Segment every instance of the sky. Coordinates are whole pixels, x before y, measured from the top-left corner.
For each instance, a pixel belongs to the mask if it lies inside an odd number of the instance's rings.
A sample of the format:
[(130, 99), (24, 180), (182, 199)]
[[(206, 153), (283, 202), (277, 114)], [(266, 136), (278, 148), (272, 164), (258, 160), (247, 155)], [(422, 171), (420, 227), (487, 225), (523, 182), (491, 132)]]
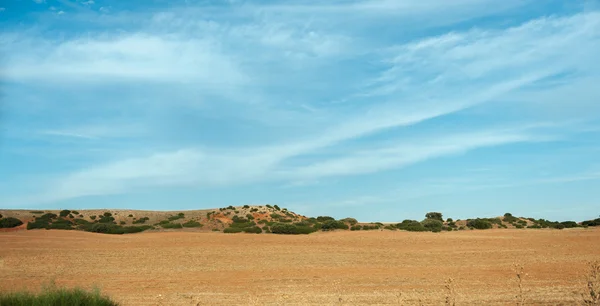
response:
[(584, 220), (598, 217), (600, 207), (600, 0), (452, 0), (225, 1), (109, 0), (0, 0), (0, 207), (8, 209), (120, 208), (154, 210), (184, 210), (273, 203), (308, 216), (354, 217), (362, 221), (397, 221), (423, 218), (427, 211), (439, 211), (452, 218), (491, 217), (510, 212), (515, 215), (556, 220)]

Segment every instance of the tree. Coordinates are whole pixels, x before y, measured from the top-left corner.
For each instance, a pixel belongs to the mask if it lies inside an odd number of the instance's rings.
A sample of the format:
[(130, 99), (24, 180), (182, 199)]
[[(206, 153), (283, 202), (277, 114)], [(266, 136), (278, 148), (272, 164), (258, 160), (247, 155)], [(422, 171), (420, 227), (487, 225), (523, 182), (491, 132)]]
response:
[(428, 212), (426, 215), (426, 219), (430, 219), (442, 221), (443, 223), (443, 217), (442, 213), (438, 212)]

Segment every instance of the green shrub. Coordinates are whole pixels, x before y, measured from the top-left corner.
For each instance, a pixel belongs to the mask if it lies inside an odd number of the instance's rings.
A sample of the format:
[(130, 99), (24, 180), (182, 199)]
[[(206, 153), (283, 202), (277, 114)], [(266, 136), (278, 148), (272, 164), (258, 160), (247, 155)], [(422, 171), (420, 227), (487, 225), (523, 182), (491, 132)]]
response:
[(587, 226), (585, 227), (593, 226), (591, 227), (600, 226), (600, 218), (596, 218), (598, 219), (584, 221), (582, 222), (582, 226)]
[(124, 234), (125, 230), (120, 226), (114, 224), (104, 223), (94, 223), (92, 224), (84, 225), (80, 225), (80, 227), (79, 228), (85, 231), (98, 233), (109, 234)]
[(380, 227), (377, 225), (363, 225), (362, 228), (362, 230), (378, 230)]
[[(428, 231), (437, 232), (441, 232), (443, 225), (443, 221), (440, 220), (436, 218), (437, 219), (428, 218), (421, 222), (422, 226), (428, 230)], [(440, 218), (441, 220), (441, 215)]]
[(97, 218), (95, 217), (97, 216), (94, 215), (90, 216), (91, 221), (92, 220), (95, 220)]
[(249, 221), (245, 222), (235, 222), (231, 224), (230, 223), (230, 227), (238, 228), (242, 228), (251, 227), (257, 225), (253, 222)]
[(405, 220), (401, 223), (396, 224), (396, 228), (407, 231), (419, 232), (428, 231), (421, 223), (415, 220)]
[(60, 210), (59, 216), (61, 217), (65, 217), (69, 215), (70, 213), (71, 215), (71, 211), (69, 210), (62, 210), (61, 212)]
[(575, 228), (580, 226), (577, 222), (571, 221), (565, 221), (560, 223), (560, 224), (564, 225), (565, 228)]
[(153, 228), (152, 226), (148, 225), (144, 225), (142, 226), (130, 226), (124, 227), (122, 228), (125, 234), (132, 233), (137, 233), (145, 231)]
[(244, 231), (244, 229), (243, 228), (229, 227), (227, 228), (225, 228), (223, 232), (226, 233), (240, 233)]
[(321, 230), (325, 231), (329, 231), (337, 229), (342, 229), (346, 230), (348, 229), (348, 225), (341, 221), (331, 220), (326, 220), (321, 226)]
[(162, 223), (159, 225), (163, 228), (168, 229), (178, 229), (183, 228), (182, 224), (176, 223), (170, 223), (166, 222), (168, 223)]
[(355, 225), (359, 222), (354, 218), (348, 218), (350, 217), (339, 220), (346, 223), (347, 223), (351, 225)]
[(90, 222), (86, 220), (82, 219), (74, 219), (73, 221), (74, 223), (79, 225), (86, 224), (90, 224)]
[(350, 230), (353, 231), (357, 231), (362, 229), (362, 226), (360, 225), (355, 225), (351, 227)]
[(270, 231), (275, 234), (290, 234), (294, 235), (299, 234), (308, 234), (312, 233), (316, 231), (315, 228), (313, 228), (305, 226), (298, 226), (293, 224), (281, 223), (276, 223), (271, 226)]
[(1, 215), (0, 213), (0, 219), (4, 218), (3, 217), (2, 213)]
[(263, 219), (263, 220), (258, 221), (258, 224), (267, 224), (269, 221)]
[(212, 231), (215, 232), (219, 232), (221, 231), (217, 228), (213, 228)]
[(251, 214), (247, 214), (246, 217), (248, 220), (254, 220), (255, 219), (253, 215)]
[(268, 208), (272, 208), (274, 207), (268, 204), (265, 206)]
[(54, 219), (58, 217), (56, 214), (52, 213), (47, 213), (35, 219), (42, 219), (47, 220)]
[(274, 205), (273, 208), (279, 211), (280, 210), (281, 210), (279, 206), (278, 205)]
[(425, 215), (426, 219), (431, 219), (441, 221), (443, 222), (443, 214), (439, 212), (429, 212)]
[(332, 217), (328, 216), (318, 216), (316, 219), (316, 221), (320, 222), (331, 221), (331, 220), (335, 221), (336, 220)]
[(560, 223), (558, 224), (557, 224), (553, 227), (560, 230), (561, 230), (565, 228), (566, 226), (564, 224)]
[(523, 229), (524, 227), (524, 226), (520, 224), (517, 224), (516, 223), (515, 228), (519, 229)]
[(540, 225), (534, 224), (535, 225), (530, 225), (526, 227), (528, 228), (537, 229), (541, 229), (542, 227)]
[(395, 227), (390, 225), (386, 225), (384, 228), (384, 229), (389, 230), (396, 230), (396, 229)]
[(141, 218), (132, 222), (134, 224), (143, 224), (150, 219), (148, 217), (144, 217), (142, 218)]
[(517, 221), (519, 219), (515, 217), (510, 213), (505, 213), (504, 216), (504, 221), (506, 222), (513, 223)]
[(79, 215), (79, 212), (77, 211), (71, 211), (71, 214), (75, 215)]
[(27, 230), (40, 229), (47, 229), (50, 227), (50, 223), (45, 219), (38, 219), (32, 222), (28, 222), (27, 226)]
[(446, 222), (449, 223), (453, 223), (453, 219), (451, 218), (447, 218)]
[(106, 217), (111, 217), (112, 215), (112, 213), (108, 212), (104, 212), (103, 216)]
[(249, 233), (254, 233), (258, 234), (262, 233), (262, 229), (260, 227), (254, 226), (252, 227), (248, 227), (243, 229), (244, 232)]
[(131, 214), (129, 214), (128, 217), (132, 218), (134, 216)]
[(30, 213), (35, 214), (44, 214), (44, 211), (30, 211)]
[(190, 221), (183, 223), (182, 226), (188, 228), (194, 228), (200, 227), (204, 226), (200, 223), (196, 221), (190, 220)]
[(492, 228), (492, 224), (488, 221), (483, 219), (472, 219), (467, 221), (467, 226), (471, 228), (480, 229), (490, 229)]
[(249, 211), (252, 212), (258, 212), (259, 209), (257, 208), (253, 208)]
[(119, 223), (120, 225), (124, 225), (127, 223), (124, 221), (120, 221)]
[(8, 218), (4, 218), (0, 219), (0, 228), (13, 228), (21, 225), (24, 223), (20, 220), (12, 217), (6, 217)]
[(98, 221), (100, 223), (114, 223), (115, 219), (109, 212), (107, 216), (107, 213), (105, 213), (102, 217), (101, 215)]
[(227, 207), (227, 209), (231, 210), (235, 210), (235, 208), (234, 207), (230, 205), (230, 206)]
[(91, 292), (85, 291), (81, 289), (67, 289), (49, 288), (37, 294), (26, 292), (20, 292), (0, 293), (0, 305), (29, 306), (69, 306), (73, 305), (86, 306), (117, 306), (118, 304), (112, 301), (107, 297), (101, 295), (99, 291)]
[(179, 213), (178, 215), (169, 217), (168, 219), (169, 221), (173, 221), (184, 218), (185, 214), (184, 216), (184, 213)]
[(243, 208), (246, 209), (250, 208), (250, 206), (248, 205), (244, 205)]

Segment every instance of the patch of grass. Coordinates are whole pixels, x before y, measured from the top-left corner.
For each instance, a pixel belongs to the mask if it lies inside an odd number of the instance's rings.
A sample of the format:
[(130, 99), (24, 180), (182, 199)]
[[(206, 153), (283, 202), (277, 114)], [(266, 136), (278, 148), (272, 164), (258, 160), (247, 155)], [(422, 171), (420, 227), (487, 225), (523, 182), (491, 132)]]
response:
[(183, 227), (190, 228), (198, 228), (203, 226), (202, 224), (196, 221), (191, 220), (182, 224)]
[(12, 217), (6, 217), (8, 218), (4, 218), (0, 219), (0, 228), (13, 228), (21, 225), (24, 223), (20, 220)]
[(26, 292), (22, 292), (0, 293), (0, 305), (15, 306), (101, 306), (117, 306), (118, 304), (105, 296), (101, 295), (99, 291), (87, 291), (80, 289), (67, 289), (49, 288), (37, 294)]

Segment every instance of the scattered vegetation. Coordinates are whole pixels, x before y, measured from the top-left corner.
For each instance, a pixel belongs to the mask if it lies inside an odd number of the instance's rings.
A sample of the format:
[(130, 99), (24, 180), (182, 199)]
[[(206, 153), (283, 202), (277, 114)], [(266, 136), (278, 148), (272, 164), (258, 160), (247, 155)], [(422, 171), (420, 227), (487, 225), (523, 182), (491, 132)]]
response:
[(175, 216), (172, 216), (167, 219), (170, 221), (174, 221), (179, 219), (183, 219), (185, 216), (185, 214), (184, 213), (180, 213)]
[(166, 223), (161, 222), (160, 225), (162, 228), (167, 229), (178, 229), (183, 228), (182, 224), (176, 223), (164, 222)]

